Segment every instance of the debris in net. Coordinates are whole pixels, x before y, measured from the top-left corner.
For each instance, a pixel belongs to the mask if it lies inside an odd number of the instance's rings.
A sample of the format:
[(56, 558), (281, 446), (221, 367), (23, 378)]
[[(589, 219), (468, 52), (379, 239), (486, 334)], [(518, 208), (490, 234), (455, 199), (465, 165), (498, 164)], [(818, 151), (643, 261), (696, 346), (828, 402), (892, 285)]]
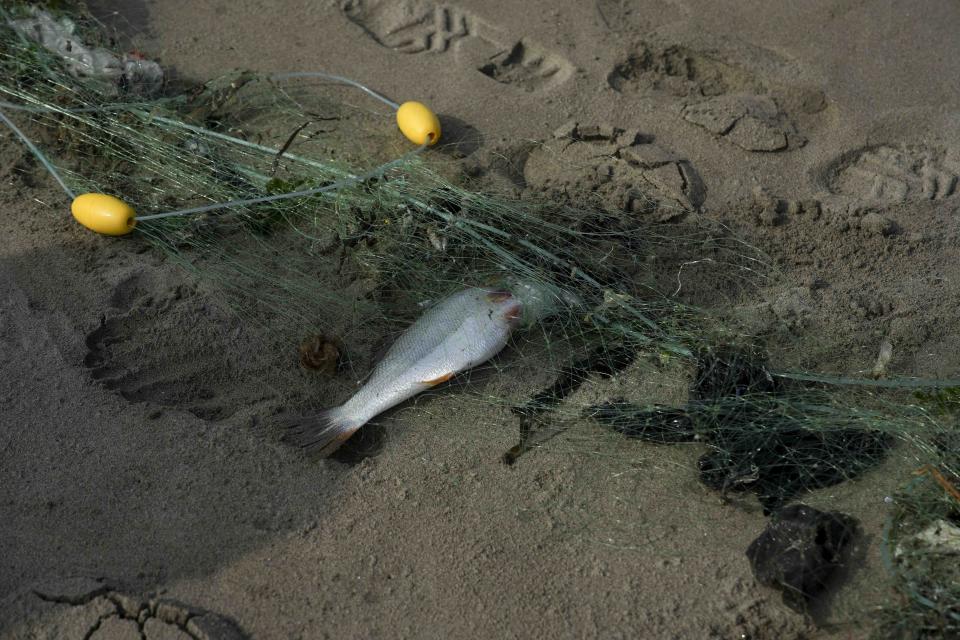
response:
[(299, 359), (301, 366), (307, 369), (314, 370), (329, 377), (333, 377), (337, 371), (340, 355), (340, 350), (335, 341), (323, 335), (313, 335), (304, 340), (299, 347)]
[(823, 512), (806, 505), (799, 504), (786, 507), (777, 513), (762, 533), (749, 546), (746, 552), (756, 579), (765, 586), (781, 590), (784, 604), (798, 612), (806, 612), (811, 600), (823, 591), (837, 567), (841, 564), (845, 550), (857, 532), (857, 521), (851, 517), (837, 512)]
[(140, 95), (150, 95), (159, 90), (163, 83), (164, 73), (160, 65), (136, 52), (124, 54), (121, 58), (103, 48), (86, 46), (75, 34), (76, 24), (66, 16), (57, 21), (47, 12), (32, 6), (29, 13), (33, 17), (8, 21), (11, 27), (25, 37), (35, 41), (48, 50), (60, 56), (68, 72), (75, 77), (102, 80), (116, 92), (123, 90)]
[(960, 556), (960, 527), (943, 519), (938, 519), (923, 530), (897, 545), (893, 556), (900, 561), (908, 561), (908, 556), (916, 554), (930, 554)]
[(892, 342), (888, 339), (884, 339), (881, 343), (877, 359), (871, 373), (872, 377), (876, 379), (882, 378), (886, 376), (887, 367), (892, 357)]
[[(701, 354), (695, 379), (689, 393), (690, 400), (684, 408), (643, 407), (624, 402), (616, 402), (590, 407), (589, 415), (626, 436), (656, 443), (702, 441), (712, 449), (698, 460), (699, 479), (705, 485), (720, 492), (725, 500), (729, 492), (751, 491), (756, 494), (765, 514), (770, 514), (806, 491), (835, 485), (855, 477), (882, 460), (891, 444), (890, 436), (878, 431), (842, 424), (848, 419), (841, 410), (822, 404), (818, 398), (788, 389), (768, 372), (762, 356), (729, 348), (721, 348)], [(811, 425), (813, 414), (824, 424)]]
[(775, 393), (783, 390), (783, 384), (769, 372), (765, 358), (762, 354), (730, 346), (722, 346), (702, 352), (697, 360), (697, 373), (691, 388), (691, 400), (709, 403), (726, 396), (740, 397), (750, 394)]
[(949, 495), (960, 503), (960, 490), (935, 466), (928, 464), (920, 468), (915, 475), (928, 475), (936, 481), (944, 490)]

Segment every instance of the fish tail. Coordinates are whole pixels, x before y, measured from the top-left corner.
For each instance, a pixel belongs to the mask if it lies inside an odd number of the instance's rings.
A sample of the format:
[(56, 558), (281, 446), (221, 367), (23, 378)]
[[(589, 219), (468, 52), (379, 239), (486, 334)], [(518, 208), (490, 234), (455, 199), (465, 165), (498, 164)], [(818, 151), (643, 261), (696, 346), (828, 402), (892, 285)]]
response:
[(286, 418), (278, 424), (284, 431), (282, 440), (303, 449), (306, 454), (311, 455), (329, 456), (334, 452), (362, 426), (365, 421), (357, 419), (350, 415), (341, 407), (335, 407), (313, 415)]

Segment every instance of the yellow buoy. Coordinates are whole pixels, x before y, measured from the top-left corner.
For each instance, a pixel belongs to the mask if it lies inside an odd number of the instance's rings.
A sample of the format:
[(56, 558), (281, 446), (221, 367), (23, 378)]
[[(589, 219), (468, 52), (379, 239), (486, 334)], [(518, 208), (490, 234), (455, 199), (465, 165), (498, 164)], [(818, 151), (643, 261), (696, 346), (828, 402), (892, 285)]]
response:
[(117, 236), (124, 235), (133, 231), (136, 221), (136, 215), (134, 209), (122, 200), (110, 195), (98, 193), (87, 193), (76, 196), (71, 205), (71, 210), (74, 217), (79, 223), (91, 230), (104, 235)]
[(439, 120), (435, 114), (424, 104), (414, 101), (409, 101), (401, 104), (396, 113), (397, 123), (402, 133), (410, 140), (416, 144), (421, 145), (426, 144), (433, 145), (440, 139), (441, 131)]

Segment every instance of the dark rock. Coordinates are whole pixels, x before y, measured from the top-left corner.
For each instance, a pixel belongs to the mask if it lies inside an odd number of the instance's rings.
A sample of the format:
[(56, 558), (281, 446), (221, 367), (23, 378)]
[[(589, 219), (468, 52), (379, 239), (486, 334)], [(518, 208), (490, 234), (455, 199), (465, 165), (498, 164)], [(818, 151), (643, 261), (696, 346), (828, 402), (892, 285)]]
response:
[(783, 591), (783, 603), (798, 612), (806, 611), (812, 599), (823, 591), (832, 575), (842, 561), (844, 552), (856, 533), (857, 523), (852, 517), (834, 512), (823, 512), (808, 506), (800, 504), (786, 507), (777, 513), (764, 531), (751, 543), (746, 552), (756, 579), (762, 584)]
[(869, 212), (860, 221), (860, 227), (864, 230), (876, 234), (886, 236), (890, 235), (895, 231), (896, 227), (895, 223), (891, 220), (875, 212)]

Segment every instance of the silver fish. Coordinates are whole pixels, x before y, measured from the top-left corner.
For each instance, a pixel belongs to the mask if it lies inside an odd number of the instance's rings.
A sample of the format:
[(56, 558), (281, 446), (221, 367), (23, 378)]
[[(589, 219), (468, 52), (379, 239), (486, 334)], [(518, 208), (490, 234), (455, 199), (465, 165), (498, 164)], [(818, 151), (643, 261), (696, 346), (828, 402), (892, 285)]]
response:
[(529, 286), (516, 294), (506, 290), (470, 288), (449, 296), (430, 309), (403, 333), (392, 346), (361, 389), (343, 404), (310, 417), (289, 419), (283, 426), (287, 429), (285, 439), (304, 448), (308, 454), (330, 455), (362, 426), (377, 415), (426, 390), (445, 382), (458, 373), (485, 362), (499, 352), (506, 344), (514, 328), (533, 319), (530, 313), (524, 313), (524, 300), (529, 300), (532, 311), (539, 317), (545, 316), (540, 298), (524, 294), (532, 290)]

